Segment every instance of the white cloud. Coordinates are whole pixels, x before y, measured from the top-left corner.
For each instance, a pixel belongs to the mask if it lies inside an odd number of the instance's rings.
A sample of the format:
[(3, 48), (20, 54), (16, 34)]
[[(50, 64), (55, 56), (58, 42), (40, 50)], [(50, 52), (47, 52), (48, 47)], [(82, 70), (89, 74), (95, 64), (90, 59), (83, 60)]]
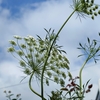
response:
[(1, 4), (3, 0), (0, 0), (0, 4)]
[[(2, 8), (0, 8), (1, 9), (0, 20), (0, 45), (5, 50), (3, 56), (5, 55), (5, 58), (6, 60), (2, 62), (0, 62), (0, 77), (1, 75), (0, 81), (1, 85), (0, 86), (3, 87), (11, 84), (15, 84), (21, 81), (21, 76), (23, 75), (19, 68), (17, 68), (18, 64), (18, 63), (13, 62), (12, 58), (10, 57), (11, 55), (6, 52), (6, 48), (8, 47), (8, 40), (12, 39), (13, 35), (20, 35), (22, 36), (33, 35), (35, 38), (37, 33), (39, 35), (43, 37), (44, 37), (46, 33), (43, 29), (44, 28), (48, 29), (50, 28), (55, 29), (55, 32), (57, 32), (61, 25), (69, 15), (72, 11), (72, 10), (70, 7), (69, 2), (65, 0), (59, 1), (54, 0), (50, 1), (48, 0), (48, 1), (35, 5), (36, 7), (36, 9), (32, 9), (28, 8), (28, 5), (25, 9), (25, 7), (21, 8), (21, 11), (19, 17), (15, 17), (10, 15), (10, 11), (6, 9)], [(90, 19), (82, 19), (82, 23), (77, 19), (76, 18), (77, 15), (75, 14), (69, 21), (66, 25), (62, 31), (60, 35), (59, 42), (57, 42), (61, 45), (63, 45), (65, 50), (66, 50), (68, 58), (70, 61), (70, 63), (71, 69), (75, 70), (77, 67), (78, 69), (80, 64), (81, 65), (83, 63), (83, 59), (81, 57), (80, 61), (77, 57), (81, 52), (82, 51), (77, 50), (78, 44), (79, 42), (86, 43), (86, 38), (89, 37), (93, 39), (98, 37), (97, 33), (100, 31), (99, 24), (99, 17), (93, 21)], [(98, 82), (97, 82), (100, 75), (99, 72), (100, 69), (98, 65), (96, 68), (95, 67), (86, 69), (83, 71), (83, 75), (84, 81), (85, 83), (88, 79), (92, 78), (94, 85), (93, 90), (91, 93), (91, 95), (92, 99), (95, 98), (97, 91), (98, 86)], [(28, 88), (28, 84), (25, 85), (16, 87), (8, 88), (9, 89), (10, 89), (16, 93), (17, 93), (21, 92), (22, 96), (24, 100), (28, 100), (28, 97), (32, 97), (29, 99), (31, 100), (35, 98), (35, 100), (40, 100), (33, 95), (32, 94)], [(56, 85), (52, 84), (51, 84), (49, 88), (50, 89), (45, 89), (49, 92), (55, 87), (56, 89)], [(40, 87), (38, 87), (35, 82), (33, 85), (36, 90), (37, 90), (38, 92)], [(76, 70), (76, 71), (72, 72), (74, 76), (78, 75), (78, 71), (80, 70)], [(2, 90), (0, 90), (2, 96), (0, 96), (0, 98), (1, 100), (4, 96), (2, 92)], [(91, 99), (88, 95), (86, 100), (87, 100)], [(7, 60), (8, 58), (12, 60)], [(7, 56), (7, 58), (6, 58), (6, 54)], [(95, 74), (93, 75), (94, 72)]]

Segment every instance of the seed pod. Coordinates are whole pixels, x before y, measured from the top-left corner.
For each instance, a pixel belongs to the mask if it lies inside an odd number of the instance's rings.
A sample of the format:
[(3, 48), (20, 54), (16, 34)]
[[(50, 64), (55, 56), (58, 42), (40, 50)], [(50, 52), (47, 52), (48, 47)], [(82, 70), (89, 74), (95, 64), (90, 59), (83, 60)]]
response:
[(99, 9), (98, 14), (100, 14), (100, 10)]
[(91, 17), (94, 21), (94, 16), (92, 16)]
[(98, 5), (95, 5), (95, 9), (98, 9)]
[(97, 16), (97, 14), (98, 13), (94, 12), (94, 15)]

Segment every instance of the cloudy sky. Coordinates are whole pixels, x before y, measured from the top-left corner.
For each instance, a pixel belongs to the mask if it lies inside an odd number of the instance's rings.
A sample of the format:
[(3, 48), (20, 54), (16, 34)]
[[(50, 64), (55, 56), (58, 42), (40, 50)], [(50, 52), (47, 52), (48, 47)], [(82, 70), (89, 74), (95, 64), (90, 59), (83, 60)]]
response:
[[(7, 48), (9, 47), (9, 43), (8, 41), (13, 39), (13, 35), (19, 35), (24, 37), (28, 35), (32, 35), (32, 36), (36, 37), (36, 34), (41, 36), (43, 39), (46, 33), (43, 28), (49, 29), (50, 28), (55, 29), (55, 32), (57, 32), (63, 23), (73, 10), (70, 5), (73, 3), (69, 0), (0, 0), (0, 100), (6, 100), (5, 95), (3, 92), (5, 90), (11, 90), (14, 94), (21, 93), (22, 95), (22, 100), (40, 100), (40, 98), (39, 98), (33, 94), (32, 93), (29, 89), (28, 84), (28, 78), (22, 82), (24, 84), (19, 84), (24, 75), (19, 67), (18, 61), (14, 58), (13, 59), (12, 55), (7, 52)], [(74, 14), (62, 31), (59, 37), (59, 44), (63, 46), (63, 48), (67, 53), (67, 58), (69, 59), (70, 63), (71, 73), (72, 71), (73, 76), (77, 76), (79, 74), (79, 70), (84, 61), (85, 57), (78, 58), (77, 56), (82, 53), (81, 51), (76, 48), (79, 46), (79, 42), (84, 43), (88, 42), (87, 41), (87, 37), (89, 37), (92, 39), (98, 39), (99, 41), (100, 37), (99, 38), (98, 34), (100, 31), (100, 16), (96, 17), (94, 21), (90, 18), (82, 19), (81, 23), (78, 17), (77, 19), (77, 14)], [(92, 61), (86, 65), (86, 67), (83, 72), (83, 83), (87, 82), (87, 80), (91, 79), (91, 83), (93, 83), (93, 87), (91, 93), (87, 94), (85, 100), (95, 100), (95, 98), (97, 93), (100, 75), (100, 61), (96, 64)], [(52, 90), (59, 88), (59, 86), (55, 84), (51, 84), (50, 87), (46, 87), (45, 92), (48, 93)], [(38, 86), (36, 81), (33, 80), (33, 88), (38, 92), (40, 91), (39, 86)], [(96, 0), (94, 1), (100, 5), (100, 0)]]

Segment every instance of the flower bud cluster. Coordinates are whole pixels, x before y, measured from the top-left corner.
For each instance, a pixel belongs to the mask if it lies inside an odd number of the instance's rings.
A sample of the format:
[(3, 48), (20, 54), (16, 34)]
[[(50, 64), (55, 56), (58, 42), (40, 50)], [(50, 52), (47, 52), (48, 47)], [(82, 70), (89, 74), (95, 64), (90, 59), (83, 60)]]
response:
[(68, 67), (69, 62), (64, 53), (66, 52), (62, 50), (61, 51), (61, 46), (58, 46), (55, 41), (54, 45), (53, 45), (50, 53), (48, 56), (48, 52), (50, 48), (50, 47), (53, 42), (55, 35), (52, 30), (52, 33), (46, 35), (45, 39), (43, 41), (40, 36), (37, 35), (37, 39), (33, 39), (35, 38), (31, 36), (28, 36), (23, 38), (18, 36), (14, 36), (15, 40), (11, 40), (10, 42), (11, 46), (12, 47), (8, 48), (8, 52), (12, 52), (10, 53), (19, 60), (19, 63), (22, 68), (24, 73), (28, 75), (29, 75), (33, 72), (34, 72), (34, 76), (38, 77), (39, 80), (41, 77), (42, 71), (47, 57), (48, 57), (48, 61), (46, 62), (44, 74), (45, 81), (48, 86), (49, 84), (49, 79), (51, 78), (54, 82), (61, 84), (61, 86), (64, 86), (65, 82), (64, 83), (64, 79), (66, 79), (66, 74), (62, 71), (61, 70), (61, 69), (65, 69), (69, 70), (69, 65)]
[(81, 15), (81, 17), (84, 17), (84, 15), (90, 15), (93, 20), (94, 20), (94, 16), (95, 18), (98, 14), (99, 16), (100, 14), (99, 6), (96, 4), (94, 4), (94, 0), (73, 0), (73, 5), (75, 10), (77, 11), (78, 15)]
[(57, 90), (55, 91), (51, 91), (51, 96), (48, 96), (51, 98), (47, 100), (62, 100), (62, 96), (63, 98), (62, 94), (63, 93)]

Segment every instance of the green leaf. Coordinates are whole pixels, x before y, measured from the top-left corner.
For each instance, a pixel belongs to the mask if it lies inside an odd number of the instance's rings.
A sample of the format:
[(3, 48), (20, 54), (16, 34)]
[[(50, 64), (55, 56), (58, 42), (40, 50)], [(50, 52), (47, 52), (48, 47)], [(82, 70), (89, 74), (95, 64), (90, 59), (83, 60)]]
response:
[(80, 42), (79, 45), (83, 48), (82, 44)]
[(49, 33), (51, 29), (51, 27), (48, 32), (48, 30), (44, 28), (45, 31), (49, 34)]
[(86, 88), (91, 79), (89, 79), (86, 84), (85, 87)]
[(50, 27), (49, 32), (50, 34), (51, 29)]
[(77, 47), (79, 48), (76, 49), (83, 49), (81, 48)]
[(99, 50), (99, 47), (96, 51), (96, 54)]
[(40, 36), (38, 34), (37, 37), (41, 40), (42, 40)]
[(66, 54), (66, 51), (62, 50), (59, 50), (62, 52)]
[(87, 36), (88, 43), (90, 44), (90, 40)]
[(94, 47), (97, 43), (96, 40), (93, 40), (94, 43)]
[(83, 53), (82, 55), (78, 55), (78, 57), (80, 57), (84, 55)]
[(70, 72), (68, 72), (68, 76), (69, 76), (71, 80), (72, 78), (72, 76)]

